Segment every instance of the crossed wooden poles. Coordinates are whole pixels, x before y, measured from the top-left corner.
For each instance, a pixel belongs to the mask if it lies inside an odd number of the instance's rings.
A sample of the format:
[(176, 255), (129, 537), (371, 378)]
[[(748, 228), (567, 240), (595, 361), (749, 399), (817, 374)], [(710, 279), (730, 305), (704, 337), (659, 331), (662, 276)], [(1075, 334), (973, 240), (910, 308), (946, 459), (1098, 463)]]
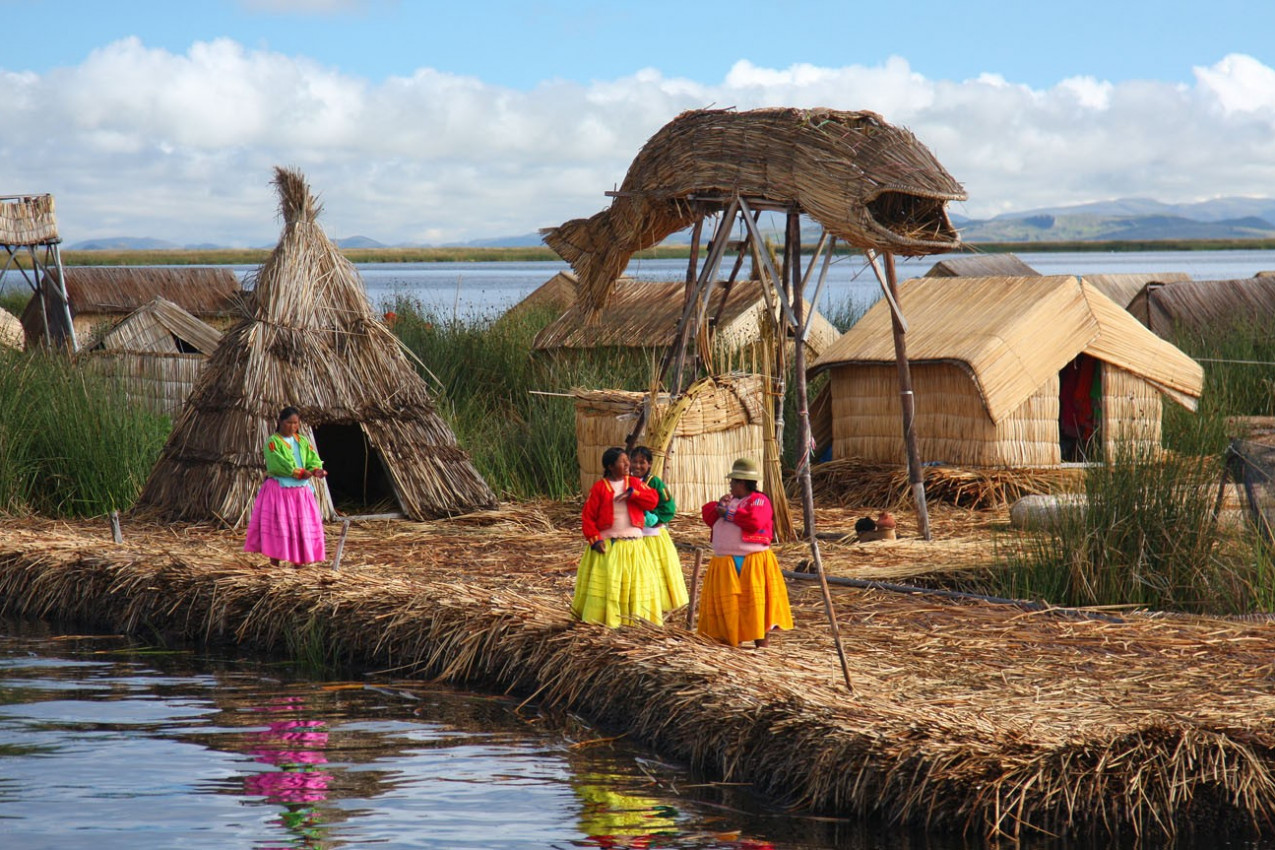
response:
[[(728, 249), (737, 218), (743, 221), (748, 236), (740, 243), (732, 271), (725, 282), (726, 294), (720, 302), (719, 314), (740, 271), (745, 255), (750, 252), (754, 266), (762, 270), (763, 290), (772, 316), (779, 315), (781, 350), (789, 332), (793, 335), (799, 446), (803, 449), (796, 467), (801, 486), (804, 527), (819, 580), (825, 608), (848, 690), (854, 692), (816, 536), (811, 466), (813, 459), (806, 362), (806, 343), (813, 314), (805, 315), (805, 290), (816, 264), (821, 266), (810, 305), (817, 304), (825, 284), (835, 241), (824, 229), (804, 274), (801, 268), (801, 211), (799, 205), (737, 195), (731, 196), (692, 196), (689, 200), (704, 211), (694, 225), (686, 281), (686, 297), (675, 343), (666, 353), (657, 379), (676, 397), (682, 392), (689, 342), (697, 337), (705, 321), (713, 287)], [(915, 406), (905, 342), (907, 324), (899, 308), (894, 258), (890, 252), (865, 252), (892, 310), (892, 325), (898, 371), (909, 476), (923, 539), (932, 538), (915, 431)], [(782, 274), (776, 270), (756, 224), (763, 210), (786, 214)], [(702, 267), (699, 262), (703, 221), (722, 210)], [(632, 449), (646, 426), (646, 409), (644, 405), (626, 445)], [(776, 416), (777, 442), (782, 447), (783, 418)]]

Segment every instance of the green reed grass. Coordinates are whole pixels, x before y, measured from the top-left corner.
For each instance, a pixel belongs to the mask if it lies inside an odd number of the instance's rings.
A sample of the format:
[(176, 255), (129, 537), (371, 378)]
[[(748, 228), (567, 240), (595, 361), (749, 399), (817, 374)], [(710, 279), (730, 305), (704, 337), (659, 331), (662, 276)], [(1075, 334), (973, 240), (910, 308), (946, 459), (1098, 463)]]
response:
[(108, 380), (86, 374), (64, 355), (39, 351), (24, 353), (0, 351), (0, 511), (13, 513), (31, 511), (50, 516), (92, 516), (130, 507), (161, 451), (169, 429), (169, 421), (127, 401)]
[(427, 379), (437, 386), (440, 404), (459, 441), (489, 484), (505, 498), (576, 498), (579, 490), (579, 469), (576, 450), (574, 401), (561, 395), (576, 387), (640, 390), (647, 388), (654, 368), (652, 356), (632, 351), (598, 351), (567, 357), (532, 356), (531, 343), (536, 333), (558, 316), (554, 311), (533, 311), (494, 318), (485, 316), (443, 317), (402, 296), (388, 306), (398, 315), (395, 332), (428, 369)]

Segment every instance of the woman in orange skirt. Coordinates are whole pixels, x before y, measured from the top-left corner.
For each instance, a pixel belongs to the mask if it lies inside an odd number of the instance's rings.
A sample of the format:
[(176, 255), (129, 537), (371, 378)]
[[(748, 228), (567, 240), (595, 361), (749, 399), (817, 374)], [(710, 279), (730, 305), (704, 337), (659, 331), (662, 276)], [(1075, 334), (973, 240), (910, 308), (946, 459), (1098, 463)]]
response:
[(748, 458), (739, 458), (733, 465), (729, 476), (730, 492), (717, 501), (704, 504), (701, 517), (712, 530), (713, 555), (705, 577), (699, 611), (698, 633), (731, 646), (750, 640), (759, 648), (767, 645), (772, 629), (791, 629), (793, 624), (785, 582), (770, 546), (773, 536), (773, 507), (769, 499), (759, 488), (762, 475), (760, 463)]

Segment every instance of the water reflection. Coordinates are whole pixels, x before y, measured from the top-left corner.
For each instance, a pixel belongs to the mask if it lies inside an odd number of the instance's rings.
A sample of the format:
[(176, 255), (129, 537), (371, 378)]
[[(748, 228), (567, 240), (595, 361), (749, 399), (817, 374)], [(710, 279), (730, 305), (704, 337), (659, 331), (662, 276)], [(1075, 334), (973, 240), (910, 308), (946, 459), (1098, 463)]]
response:
[(375, 846), (425, 848), (680, 848), (688, 850), (812, 850), (839, 845), (808, 837), (807, 823), (774, 813), (742, 789), (707, 787), (688, 793), (698, 783), (686, 770), (598, 732), (571, 716), (547, 715), (512, 698), (472, 694), (416, 682), (315, 682), (296, 675), (284, 665), (144, 649), (121, 637), (60, 637), (36, 627), (0, 623), (0, 820), (4, 821), (2, 846), (27, 848), (250, 847), (259, 850)]

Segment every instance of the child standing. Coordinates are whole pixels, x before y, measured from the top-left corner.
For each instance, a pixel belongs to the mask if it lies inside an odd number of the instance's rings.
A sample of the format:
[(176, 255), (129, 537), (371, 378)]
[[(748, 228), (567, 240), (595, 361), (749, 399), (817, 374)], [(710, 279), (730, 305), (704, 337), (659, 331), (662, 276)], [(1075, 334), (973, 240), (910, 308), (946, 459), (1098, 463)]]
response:
[(581, 621), (604, 624), (609, 627), (632, 624), (640, 618), (662, 626), (659, 582), (654, 565), (641, 538), (646, 513), (658, 504), (658, 494), (639, 479), (631, 476), (629, 458), (622, 448), (607, 448), (602, 457), (604, 475), (592, 488), (582, 510), (582, 530), (587, 543), (577, 572), (572, 611)]
[(701, 517), (712, 530), (713, 555), (705, 577), (698, 624), (698, 633), (732, 646), (751, 639), (758, 648), (767, 646), (769, 632), (774, 629), (791, 629), (793, 625), (786, 586), (770, 544), (773, 538), (773, 507), (769, 499), (759, 488), (762, 475), (760, 464), (748, 457), (735, 460), (729, 475), (730, 492), (717, 501), (704, 504)]
[(666, 525), (676, 514), (676, 505), (664, 482), (658, 476), (652, 475), (653, 453), (647, 446), (637, 446), (629, 452), (632, 473), (657, 493), (660, 498), (655, 508), (647, 513), (646, 523), (643, 528), (643, 541), (655, 565), (661, 588), (661, 603), (665, 613), (679, 608), (688, 603), (688, 593), (681, 562)]

